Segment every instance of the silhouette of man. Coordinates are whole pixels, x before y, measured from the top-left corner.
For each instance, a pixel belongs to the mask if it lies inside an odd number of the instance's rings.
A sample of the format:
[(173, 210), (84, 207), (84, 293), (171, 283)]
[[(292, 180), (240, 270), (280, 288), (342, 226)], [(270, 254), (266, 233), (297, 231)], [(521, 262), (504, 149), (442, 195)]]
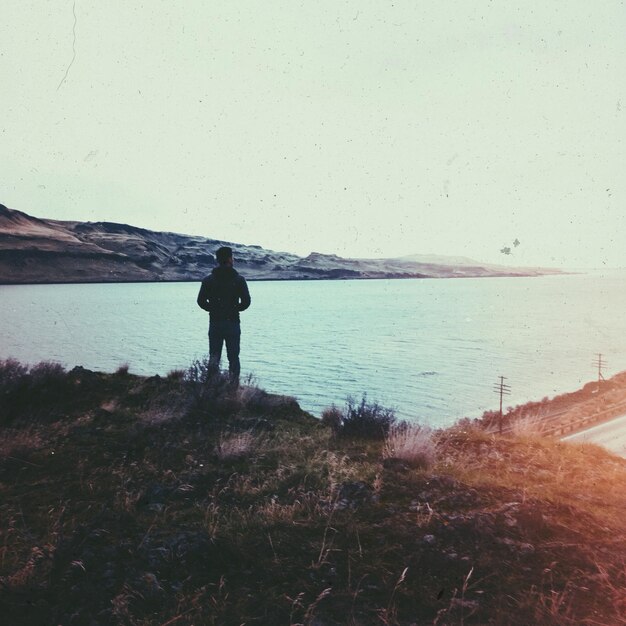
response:
[(209, 372), (215, 375), (219, 370), (223, 344), (225, 343), (229, 367), (230, 382), (235, 386), (239, 384), (240, 366), (239, 354), (240, 350), (240, 312), (245, 310), (250, 306), (251, 300), (247, 284), (244, 278), (233, 268), (233, 250), (229, 247), (221, 247), (216, 253), (216, 258), (219, 264), (210, 275), (203, 279), (197, 300), (198, 305), (203, 309), (209, 312), (210, 317), (209, 330)]

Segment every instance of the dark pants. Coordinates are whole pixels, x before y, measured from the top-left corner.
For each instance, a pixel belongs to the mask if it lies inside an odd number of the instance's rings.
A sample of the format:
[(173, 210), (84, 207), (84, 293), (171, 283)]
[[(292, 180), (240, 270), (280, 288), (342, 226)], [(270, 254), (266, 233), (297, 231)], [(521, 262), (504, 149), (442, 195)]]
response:
[(237, 381), (240, 373), (240, 363), (239, 359), (240, 347), (240, 322), (228, 320), (211, 320), (209, 327), (209, 369), (215, 372), (219, 371), (219, 367), (223, 345), (225, 342), (231, 380)]

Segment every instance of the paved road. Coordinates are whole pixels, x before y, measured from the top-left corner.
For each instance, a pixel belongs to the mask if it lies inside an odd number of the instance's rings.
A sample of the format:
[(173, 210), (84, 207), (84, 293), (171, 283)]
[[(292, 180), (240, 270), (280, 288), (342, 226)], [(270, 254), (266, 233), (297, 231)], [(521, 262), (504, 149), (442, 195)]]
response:
[(563, 441), (580, 442), (592, 442), (603, 446), (612, 452), (626, 458), (626, 415), (616, 418), (605, 423), (592, 427), (588, 429), (562, 438)]

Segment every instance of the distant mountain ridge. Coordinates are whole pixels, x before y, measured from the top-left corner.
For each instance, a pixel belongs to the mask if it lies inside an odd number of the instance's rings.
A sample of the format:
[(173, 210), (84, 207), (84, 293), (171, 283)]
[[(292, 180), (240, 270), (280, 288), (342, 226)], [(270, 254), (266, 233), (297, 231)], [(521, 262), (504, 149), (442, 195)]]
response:
[(368, 278), (422, 278), (512, 276), (530, 276), (560, 272), (556, 270), (537, 268), (515, 268), (482, 264), (471, 259), (423, 255), (386, 259), (352, 259), (313, 252), (305, 258), (291, 253), (268, 250), (256, 245), (245, 245), (197, 236), (154, 231), (119, 223), (64, 221), (37, 218), (0, 204), (0, 284), (111, 282), (196, 281), (208, 274), (215, 265), (214, 252), (222, 245), (231, 245), (235, 250), (236, 267), (249, 280), (286, 280)]
[(419, 263), (431, 263), (449, 265), (471, 265), (469, 266), (483, 265), (479, 262), (470, 258), (462, 256), (451, 256), (431, 254), (413, 254), (400, 257), (400, 258), (407, 261), (411, 261)]

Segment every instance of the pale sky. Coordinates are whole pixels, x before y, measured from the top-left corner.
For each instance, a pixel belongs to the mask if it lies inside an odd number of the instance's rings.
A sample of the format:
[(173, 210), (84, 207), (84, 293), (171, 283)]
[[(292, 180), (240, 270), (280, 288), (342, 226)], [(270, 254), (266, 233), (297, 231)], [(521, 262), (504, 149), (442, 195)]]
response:
[(0, 7), (0, 201), (10, 207), (52, 219), (124, 222), (147, 228), (200, 235), (305, 255), (312, 251), (360, 257), (432, 254), (463, 255), (494, 263), (572, 267), (626, 266), (626, 150), (626, 4), (617, 0), (370, 0), (260, 1), (2, 0)]

